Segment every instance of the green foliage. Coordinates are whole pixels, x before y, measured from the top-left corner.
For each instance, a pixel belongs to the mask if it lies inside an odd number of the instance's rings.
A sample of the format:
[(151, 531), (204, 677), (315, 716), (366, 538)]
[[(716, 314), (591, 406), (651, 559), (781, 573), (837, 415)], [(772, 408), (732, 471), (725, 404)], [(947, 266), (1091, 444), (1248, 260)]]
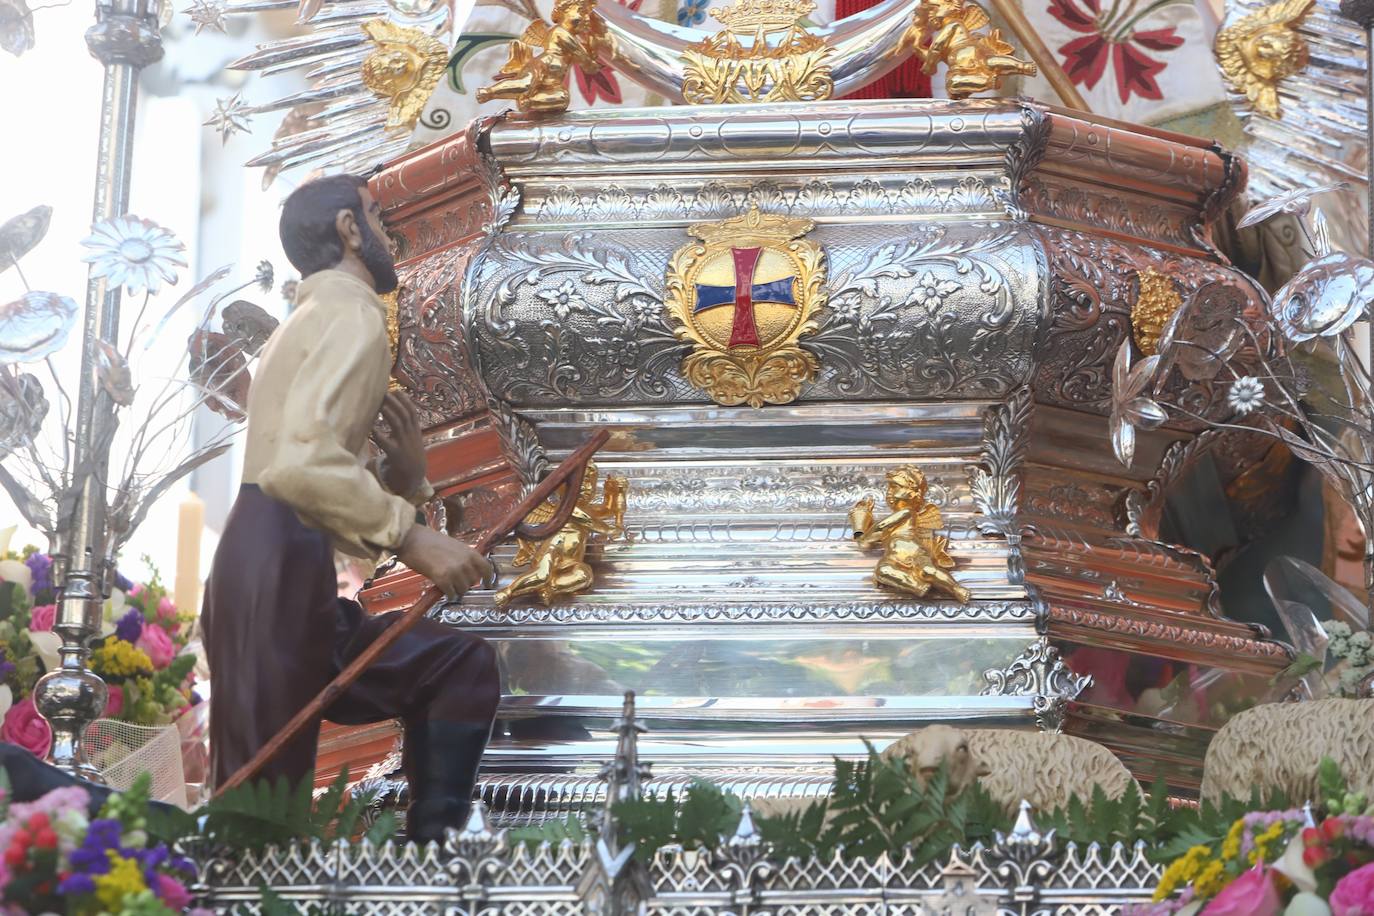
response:
[[(918, 865), (942, 857), (953, 844), (967, 845), (989, 837), (994, 829), (1009, 827), (1009, 819), (977, 784), (951, 795), (947, 767), (943, 764), (924, 783), (900, 760), (883, 758), (868, 744), (868, 758), (860, 762), (836, 760), (834, 789), (827, 803), (823, 830), (798, 837), (804, 848), (809, 837), (817, 837), (811, 847), (817, 856), (828, 857), (841, 848), (845, 857), (872, 857), (910, 847)], [(817, 815), (808, 809), (795, 826), (813, 827)], [(777, 825), (769, 824), (764, 836), (775, 834)]]
[(1219, 802), (1203, 801), (1197, 809), (1181, 808), (1173, 812), (1167, 829), (1157, 840), (1157, 844), (1150, 851), (1150, 858), (1155, 861), (1166, 862), (1183, 855), (1194, 845), (1219, 846), (1236, 820), (1253, 811), (1280, 810), (1294, 807), (1286, 795), (1277, 791), (1265, 794), (1255, 786), (1249, 799), (1236, 798), (1225, 794)]
[(731, 836), (738, 825), (742, 810), (742, 800), (705, 780), (696, 780), (690, 784), (679, 802), (671, 791), (663, 798), (643, 798), (619, 803), (613, 808), (620, 825), (620, 840), (625, 843), (634, 842), (642, 849), (649, 850), (675, 843), (686, 849), (714, 846), (724, 837)]
[[(156, 839), (169, 843), (181, 838), (196, 835), (233, 848), (255, 850), (299, 840), (329, 841), (353, 836), (372, 797), (366, 794), (348, 795), (348, 774), (344, 770), (318, 800), (312, 799), (313, 779), (307, 776), (293, 789), (283, 777), (273, 784), (264, 780), (241, 786), (213, 799), (192, 815), (178, 810), (150, 811), (147, 830)], [(392, 837), (395, 831), (395, 817), (384, 814), (363, 836), (368, 842), (381, 842)]]
[(539, 824), (513, 828), (509, 830), (508, 836), (512, 842), (522, 842), (533, 849), (545, 841), (555, 846), (566, 840), (578, 844), (591, 835), (577, 814), (569, 814), (563, 819), (550, 819)]
[(1168, 840), (1188, 823), (1191, 813), (1188, 809), (1172, 810), (1169, 805), (1167, 784), (1159, 778), (1146, 796), (1133, 780), (1119, 799), (1110, 799), (1100, 787), (1096, 787), (1087, 801), (1074, 794), (1065, 807), (1046, 813), (1037, 813), (1036, 821), (1043, 828), (1053, 828), (1060, 839), (1081, 844), (1093, 843), (1110, 844), (1118, 842), (1129, 845), (1139, 841), (1155, 844)]

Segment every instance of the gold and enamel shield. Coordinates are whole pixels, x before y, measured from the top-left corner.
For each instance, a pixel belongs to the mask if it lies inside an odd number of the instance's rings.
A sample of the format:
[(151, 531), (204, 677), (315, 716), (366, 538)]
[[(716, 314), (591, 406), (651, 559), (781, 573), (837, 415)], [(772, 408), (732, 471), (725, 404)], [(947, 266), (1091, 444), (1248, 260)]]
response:
[(813, 221), (764, 214), (755, 206), (746, 214), (720, 221), (692, 224), (687, 231), (701, 241), (683, 246), (672, 257), (666, 279), (667, 305), (677, 324), (676, 336), (695, 345), (681, 366), (688, 381), (723, 406), (785, 404), (795, 400), (804, 384), (814, 379), (820, 365), (816, 356), (796, 345), (799, 338), (816, 330), (815, 314), (824, 304), (825, 257), (819, 244), (800, 238), (814, 229)]

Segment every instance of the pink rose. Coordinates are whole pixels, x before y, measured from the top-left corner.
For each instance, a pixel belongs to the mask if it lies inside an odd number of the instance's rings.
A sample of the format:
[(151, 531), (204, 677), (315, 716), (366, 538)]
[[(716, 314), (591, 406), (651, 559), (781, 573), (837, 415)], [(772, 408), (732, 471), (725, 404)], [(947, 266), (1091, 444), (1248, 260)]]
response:
[(151, 623), (144, 626), (136, 645), (147, 654), (155, 669), (160, 670), (167, 667), (176, 653), (176, 648), (171, 638), (161, 626)]
[(23, 748), (41, 759), (47, 756), (51, 745), (52, 733), (48, 723), (38, 714), (32, 696), (10, 707), (0, 728), (0, 739)]
[(171, 877), (163, 874), (158, 874), (157, 881), (156, 894), (167, 907), (177, 912), (181, 911), (191, 903), (191, 896), (182, 883)]
[(1374, 862), (1349, 873), (1336, 884), (1329, 898), (1329, 902), (1333, 916), (1374, 916)]
[(34, 632), (49, 632), (53, 630), (57, 611), (55, 604), (47, 604), (32, 608), (29, 629)]
[(1237, 878), (1224, 888), (1202, 911), (1201, 916), (1277, 916), (1281, 911), (1281, 901), (1270, 875), (1263, 867), (1258, 865)]
[(142, 583), (135, 583), (127, 593), (129, 597), (136, 598), (143, 594), (146, 589), (145, 585)]
[(156, 609), (158, 617), (164, 619), (174, 619), (177, 615), (177, 609), (171, 597), (165, 595), (159, 602)]
[(108, 701), (103, 716), (109, 718), (116, 718), (122, 711), (124, 707), (124, 697), (122, 687), (112, 684), (108, 686)]

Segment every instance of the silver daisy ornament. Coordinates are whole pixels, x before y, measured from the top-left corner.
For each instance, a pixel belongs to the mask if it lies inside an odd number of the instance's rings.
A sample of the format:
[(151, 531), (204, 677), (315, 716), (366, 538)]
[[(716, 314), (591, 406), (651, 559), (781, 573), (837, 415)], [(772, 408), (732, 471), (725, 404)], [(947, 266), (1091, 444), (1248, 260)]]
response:
[(1265, 395), (1263, 383), (1257, 378), (1250, 376), (1242, 376), (1234, 381), (1231, 385), (1227, 395), (1227, 402), (1231, 409), (1241, 416), (1246, 416), (1263, 406)]
[(77, 304), (70, 298), (51, 292), (31, 291), (20, 298), (0, 307), (0, 364), (23, 363), (38, 361), (60, 350), (67, 340), (77, 314)]
[(1164, 410), (1156, 401), (1144, 395), (1152, 383), (1159, 361), (1159, 356), (1150, 356), (1131, 367), (1131, 343), (1128, 338), (1122, 344), (1113, 363), (1111, 409), (1109, 421), (1113, 449), (1119, 461), (1126, 467), (1132, 466), (1135, 452), (1136, 429), (1155, 429), (1168, 418)]
[(1285, 337), (1292, 343), (1301, 343), (1316, 337), (1330, 337), (1341, 333), (1367, 314), (1374, 299), (1374, 262), (1337, 251), (1309, 262), (1275, 294), (1271, 308), (1272, 315)]
[(1271, 198), (1250, 208), (1242, 219), (1236, 224), (1238, 228), (1248, 228), (1281, 213), (1303, 217), (1309, 212), (1312, 199), (1319, 195), (1336, 191), (1348, 190), (1349, 186), (1345, 181), (1308, 188), (1296, 188)]
[(156, 294), (164, 283), (175, 284), (177, 277), (175, 267), (186, 267), (185, 246), (168, 230), (149, 220), (128, 214), (96, 223), (92, 228), (92, 234), (80, 243), (90, 250), (82, 259), (91, 264), (93, 276), (107, 279), (112, 285), (125, 287), (131, 294), (146, 290), (150, 294)]

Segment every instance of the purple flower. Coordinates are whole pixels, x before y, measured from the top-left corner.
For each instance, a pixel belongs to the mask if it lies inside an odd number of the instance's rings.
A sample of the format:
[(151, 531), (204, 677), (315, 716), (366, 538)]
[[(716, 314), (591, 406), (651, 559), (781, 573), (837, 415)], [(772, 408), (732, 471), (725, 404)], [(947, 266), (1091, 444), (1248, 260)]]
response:
[(4, 647), (0, 647), (0, 681), (3, 681), (15, 670), (16, 666), (13, 662), (9, 661), (7, 649)]
[[(52, 576), (52, 561), (49, 555), (35, 552), (29, 555), (24, 561), (31, 573), (30, 595), (37, 599), (53, 591), (54, 587)], [(40, 600), (36, 603), (48, 603)]]
[(71, 852), (69, 859), (74, 871), (88, 875), (103, 874), (109, 871), (110, 865), (107, 849), (118, 849), (123, 827), (117, 819), (102, 818), (91, 821), (88, 827), (86, 836), (81, 846)]
[(94, 895), (96, 889), (95, 880), (91, 875), (83, 873), (73, 873), (57, 885), (57, 893), (64, 896)]
[(128, 610), (117, 622), (115, 636), (132, 644), (137, 642), (142, 635), (144, 620), (142, 612), (136, 608)]
[(126, 594), (132, 590), (134, 583), (116, 570), (114, 578), (114, 583), (115, 587)]
[(196, 869), (194, 864), (188, 859), (184, 857), (172, 857), (169, 864), (170, 869), (191, 877), (196, 876)]

